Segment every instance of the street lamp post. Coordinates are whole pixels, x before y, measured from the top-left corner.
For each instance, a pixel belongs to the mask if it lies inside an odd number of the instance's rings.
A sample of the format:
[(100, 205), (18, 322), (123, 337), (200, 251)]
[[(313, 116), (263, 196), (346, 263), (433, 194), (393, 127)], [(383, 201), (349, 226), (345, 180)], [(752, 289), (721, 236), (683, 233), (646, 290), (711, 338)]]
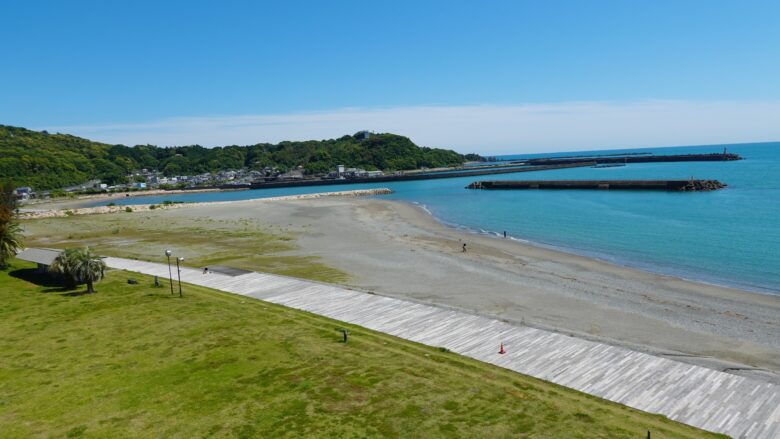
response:
[(183, 262), (184, 258), (183, 257), (179, 257), (177, 258), (176, 259), (177, 264), (178, 284), (179, 292), (179, 296), (182, 297), (181, 279), (180, 270), (180, 262)]
[(164, 251), (168, 261), (169, 274), (170, 288), (172, 296), (174, 293), (173, 289), (172, 276), (170, 257), (172, 253), (171, 250), (167, 249)]

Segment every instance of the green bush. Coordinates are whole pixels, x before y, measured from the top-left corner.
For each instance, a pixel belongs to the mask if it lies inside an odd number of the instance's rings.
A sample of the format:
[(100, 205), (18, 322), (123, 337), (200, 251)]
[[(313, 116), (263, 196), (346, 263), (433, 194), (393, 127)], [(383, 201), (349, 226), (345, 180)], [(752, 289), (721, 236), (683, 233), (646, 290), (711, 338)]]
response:
[(128, 207), (125, 208), (125, 212), (129, 212), (127, 213), (133, 212), (133, 209), (132, 208), (128, 206)]

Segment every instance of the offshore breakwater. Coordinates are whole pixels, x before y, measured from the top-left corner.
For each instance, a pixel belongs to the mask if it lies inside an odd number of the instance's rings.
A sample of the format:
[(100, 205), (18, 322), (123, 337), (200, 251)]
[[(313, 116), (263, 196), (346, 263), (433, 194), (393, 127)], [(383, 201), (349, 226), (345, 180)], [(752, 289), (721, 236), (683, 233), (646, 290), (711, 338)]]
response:
[(465, 188), (472, 189), (501, 190), (524, 189), (559, 189), (620, 190), (652, 190), (675, 191), (706, 191), (717, 190), (727, 186), (717, 180), (699, 180), (691, 179), (689, 180), (541, 180), (519, 181), (477, 181), (470, 184)]

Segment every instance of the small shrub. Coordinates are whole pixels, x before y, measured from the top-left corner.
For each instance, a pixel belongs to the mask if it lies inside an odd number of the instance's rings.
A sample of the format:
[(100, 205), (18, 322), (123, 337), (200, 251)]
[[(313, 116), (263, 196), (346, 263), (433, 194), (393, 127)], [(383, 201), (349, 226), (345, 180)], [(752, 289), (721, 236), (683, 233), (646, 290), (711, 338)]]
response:
[(73, 216), (74, 214), (74, 212), (70, 210), (66, 210), (65, 213), (66, 216)]
[(129, 212), (127, 213), (133, 212), (133, 209), (132, 208), (128, 206), (128, 207), (125, 208), (125, 212)]
[(116, 203), (112, 202), (111, 202), (106, 205), (109, 207), (117, 206), (116, 205)]
[(149, 207), (150, 210), (154, 210), (158, 207), (157, 206), (153, 204), (149, 206)]
[(115, 228), (111, 230), (111, 234), (115, 235), (119, 234), (120, 230), (119, 228)]

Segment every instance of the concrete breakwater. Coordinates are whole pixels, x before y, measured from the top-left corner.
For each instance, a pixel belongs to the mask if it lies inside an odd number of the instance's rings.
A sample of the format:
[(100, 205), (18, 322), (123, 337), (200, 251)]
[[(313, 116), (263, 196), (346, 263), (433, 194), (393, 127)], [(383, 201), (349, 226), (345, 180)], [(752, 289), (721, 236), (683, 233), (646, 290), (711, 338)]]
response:
[(593, 166), (595, 161), (579, 161), (570, 163), (533, 166), (505, 165), (493, 167), (489, 169), (467, 170), (440, 171), (427, 173), (404, 174), (373, 177), (341, 179), (308, 179), (292, 181), (277, 181), (250, 184), (251, 189), (282, 188), (290, 187), (369, 183), (375, 183), (453, 178), (521, 172), (527, 172)]
[(542, 180), (520, 181), (477, 181), (470, 184), (465, 188), (472, 189), (504, 190), (511, 189), (580, 189), (613, 190), (653, 190), (676, 191), (709, 191), (723, 188), (727, 185), (715, 180), (699, 180), (692, 179), (688, 180), (554, 180), (546, 181)]
[(204, 202), (199, 203), (147, 204), (103, 206), (69, 209), (58, 209), (34, 211), (23, 211), (19, 213), (19, 219), (35, 219), (65, 217), (80, 215), (99, 214), (143, 212), (180, 208), (189, 206), (220, 205), (261, 202), (285, 201), (311, 199), (331, 197), (353, 197), (393, 194), (392, 190), (388, 188), (375, 188), (358, 190), (329, 192), (272, 197), (232, 201)]
[(702, 161), (734, 161), (743, 159), (737, 153), (722, 153), (694, 154), (666, 155), (643, 155), (621, 156), (598, 157), (588, 158), (567, 157), (555, 158), (541, 158), (525, 160), (517, 160), (511, 163), (523, 164), (535, 166), (568, 164), (587, 160), (596, 162), (596, 164), (617, 163), (637, 163), (660, 162), (679, 162)]

